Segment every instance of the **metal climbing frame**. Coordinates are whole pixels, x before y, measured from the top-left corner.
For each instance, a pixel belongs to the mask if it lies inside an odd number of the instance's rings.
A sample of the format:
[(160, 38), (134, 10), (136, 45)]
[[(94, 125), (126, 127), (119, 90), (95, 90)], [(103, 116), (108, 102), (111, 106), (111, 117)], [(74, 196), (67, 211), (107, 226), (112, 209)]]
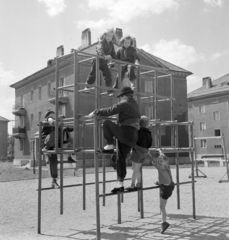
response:
[[(74, 50), (73, 54), (69, 54), (62, 57), (56, 58), (56, 71), (55, 75), (56, 83), (56, 117), (55, 128), (58, 129), (59, 125), (58, 115), (59, 101), (59, 91), (66, 91), (73, 92), (74, 96), (74, 104), (73, 117), (61, 120), (63, 125), (69, 124), (74, 127), (74, 137), (72, 149), (56, 148), (52, 151), (47, 151), (51, 154), (60, 154), (60, 214), (63, 214), (63, 187), (79, 186), (80, 185), (63, 186), (63, 153), (83, 154), (84, 171), (82, 184), (83, 188), (84, 210), (85, 208), (85, 185), (87, 185), (85, 181), (85, 154), (90, 153), (94, 153), (95, 181), (96, 213), (97, 235), (97, 239), (100, 240), (100, 209), (99, 198), (103, 197), (103, 205), (105, 205), (105, 197), (115, 195), (110, 193), (105, 193), (105, 154), (99, 151), (103, 144), (102, 129), (102, 121), (107, 118), (95, 117), (91, 120), (81, 120), (80, 105), (79, 103), (81, 90), (80, 89), (81, 85), (84, 87), (88, 85), (80, 82), (80, 78), (79, 71), (81, 63), (94, 59), (96, 62), (96, 80), (95, 85), (90, 88), (95, 90), (95, 108), (100, 108), (102, 97), (106, 97), (108, 94), (101, 91), (114, 90), (114, 89), (102, 86), (99, 68), (99, 56), (92, 54)], [(138, 67), (137, 74), (136, 89), (135, 93), (140, 107), (141, 101), (147, 101), (151, 104), (152, 114), (150, 123), (156, 128), (155, 142), (157, 143), (153, 150), (160, 148), (166, 153), (175, 153), (176, 158), (177, 188), (177, 207), (180, 208), (180, 192), (179, 185), (192, 183), (193, 218), (196, 218), (195, 207), (194, 163), (193, 158), (194, 149), (193, 144), (193, 123), (189, 122), (185, 123), (174, 121), (174, 100), (173, 78), (171, 74), (168, 74), (167, 69), (160, 68), (143, 65), (137, 66), (131, 63), (129, 64)], [(179, 152), (188, 152), (192, 163), (192, 181), (186, 182), (179, 182)], [(59, 86), (59, 65), (61, 61), (70, 61), (73, 65), (74, 84)], [(80, 129), (84, 132), (84, 128), (89, 125), (93, 126), (94, 138), (94, 148), (90, 149), (79, 145)], [(170, 101), (170, 107), (171, 121), (162, 121), (157, 118), (157, 106), (159, 101)], [(178, 147), (178, 125), (184, 125), (188, 126), (189, 132), (189, 147), (183, 148)], [(38, 233), (41, 233), (41, 191), (46, 189), (41, 189), (42, 181), (41, 149), (40, 147), (39, 162), (38, 199)], [(158, 79), (169, 76), (170, 82), (170, 96), (162, 96), (157, 94), (158, 90)], [(171, 147), (161, 147), (161, 125), (171, 126)], [(141, 92), (141, 75), (145, 74), (153, 74), (152, 80), (153, 92)], [(142, 219), (144, 217), (143, 206), (143, 191), (159, 188), (157, 186), (142, 188), (137, 191), (138, 195), (138, 208)], [(99, 193), (99, 183), (98, 158), (101, 154), (103, 165), (103, 194)], [(117, 193), (118, 217), (118, 223), (121, 223), (121, 203), (123, 200), (123, 194), (132, 193), (135, 191), (131, 192)], [(118, 60), (113, 60), (118, 66), (119, 77), (118, 82), (121, 87), (121, 65), (126, 63)], [(42, 122), (39, 125), (39, 146), (41, 146), (41, 140)], [(56, 131), (55, 146), (58, 146), (58, 131)], [(113, 118), (108, 118), (113, 121), (117, 121), (119, 119)], [(159, 71), (165, 75), (158, 76)], [(114, 98), (117, 94), (115, 89)], [(85, 57), (87, 59), (80, 60)], [(70, 58), (73, 55), (73, 59)]]
[[(211, 140), (217, 139), (221, 140), (221, 143), (223, 147), (223, 149), (222, 147), (223, 155), (225, 162), (226, 172), (223, 176), (219, 181), (219, 183), (225, 182), (229, 182), (229, 168), (228, 164), (227, 155), (226, 147), (224, 134), (220, 135), (222, 136), (217, 136), (199, 137), (195, 137), (194, 135), (194, 147), (195, 145), (196, 140), (204, 140), (202, 139), (208, 140), (206, 139)], [(195, 168), (196, 176), (194, 177), (207, 177), (198, 167), (198, 163), (196, 151), (195, 152)], [(228, 180), (223, 180), (226, 174), (227, 175)], [(199, 175), (199, 171), (202, 174), (204, 175)]]

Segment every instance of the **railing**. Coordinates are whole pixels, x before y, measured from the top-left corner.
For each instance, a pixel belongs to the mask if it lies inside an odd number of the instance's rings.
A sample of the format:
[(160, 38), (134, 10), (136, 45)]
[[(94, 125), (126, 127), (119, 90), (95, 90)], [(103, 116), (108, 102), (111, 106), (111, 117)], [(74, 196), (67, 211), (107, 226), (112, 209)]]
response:
[(12, 108), (12, 113), (17, 116), (24, 116), (26, 114), (26, 110), (24, 105), (13, 105)]
[(18, 133), (26, 133), (26, 131), (25, 127), (17, 127), (13, 128), (13, 132), (12, 130), (13, 134)]

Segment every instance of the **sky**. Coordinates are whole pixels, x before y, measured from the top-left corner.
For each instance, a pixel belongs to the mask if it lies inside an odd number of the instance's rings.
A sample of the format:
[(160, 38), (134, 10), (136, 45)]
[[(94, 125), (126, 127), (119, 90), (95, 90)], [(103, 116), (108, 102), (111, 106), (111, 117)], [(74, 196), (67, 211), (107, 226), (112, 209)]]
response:
[[(223, 0), (107, 0), (0, 0), (0, 7), (0, 116), (13, 120), (12, 110), (15, 100), (15, 89), (8, 87), (13, 83), (17, 82), (47, 66), (47, 61), (55, 57), (57, 47), (63, 44), (65, 53), (69, 54), (72, 48), (78, 48), (81, 44), (81, 34), (84, 29), (90, 28), (92, 37), (92, 43), (97, 41), (99, 35), (109, 28), (121, 28), (124, 35), (129, 34), (136, 38), (138, 47), (154, 55), (194, 73), (187, 78), (188, 93), (202, 86), (202, 78), (209, 76), (214, 80), (229, 72), (229, 0)], [(13, 122), (9, 122), (9, 132), (11, 132)]]

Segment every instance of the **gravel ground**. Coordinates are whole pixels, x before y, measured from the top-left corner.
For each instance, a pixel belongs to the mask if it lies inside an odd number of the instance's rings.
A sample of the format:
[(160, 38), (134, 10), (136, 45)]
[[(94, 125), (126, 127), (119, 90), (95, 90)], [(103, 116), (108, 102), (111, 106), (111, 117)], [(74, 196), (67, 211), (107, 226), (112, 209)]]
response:
[[(196, 221), (192, 216), (192, 195), (191, 184), (183, 185), (180, 186), (180, 200), (181, 206), (179, 210), (177, 208), (176, 188), (167, 205), (168, 221), (171, 225), (164, 235), (159, 234), (160, 229), (161, 217), (159, 209), (159, 195), (157, 189), (144, 191), (144, 218), (140, 219), (140, 214), (137, 209), (137, 193), (124, 194), (124, 201), (122, 204), (122, 224), (117, 224), (117, 195), (106, 197), (106, 206), (102, 206), (102, 199), (100, 199), (100, 209), (101, 239), (122, 240), (142, 239), (147, 240), (155, 239), (160, 240), (164, 239), (169, 240), (182, 239), (189, 240), (200, 239), (209, 240), (214, 239), (229, 240), (229, 183), (218, 183), (218, 180), (225, 174), (226, 168), (216, 166), (207, 168), (202, 167), (199, 169), (206, 174), (208, 178), (196, 178), (195, 190), (196, 194)], [(34, 179), (13, 181), (7, 182), (2, 177), (0, 184), (0, 191), (1, 195), (0, 200), (0, 240), (15, 240), (19, 239), (26, 240), (36, 239), (43, 240), (56, 239), (54, 240), (87, 239), (96, 239), (95, 194), (95, 185), (87, 185), (86, 202), (86, 210), (82, 210), (82, 187), (73, 187), (64, 189), (64, 214), (60, 216), (60, 194), (59, 190), (42, 191), (41, 235), (37, 233), (37, 224), (38, 194), (36, 190), (38, 185), (38, 179)], [(157, 171), (151, 167), (144, 167), (144, 187), (152, 186), (157, 179)], [(82, 177), (79, 170), (79, 174), (75, 176), (71, 173), (64, 178), (64, 185), (74, 184), (82, 182)], [(190, 168), (184, 167), (179, 169), (180, 177), (180, 182), (184, 182), (189, 181)], [(116, 178), (116, 172), (109, 170), (106, 175), (107, 180), (112, 180)], [(47, 177), (42, 178), (42, 187), (49, 187), (51, 180)], [(94, 182), (95, 176), (89, 171), (86, 177), (88, 182)], [(113, 187), (114, 183), (106, 183), (106, 192), (110, 192)], [(127, 177), (131, 177), (131, 168), (128, 168), (128, 173)], [(173, 167), (172, 173), (175, 180), (176, 171)], [(100, 185), (100, 191), (102, 191), (102, 185)], [(100, 173), (100, 180), (103, 178)], [(130, 183), (126, 180), (126, 184)], [(32, 170), (29, 170), (31, 175)], [(1, 174), (3, 177), (3, 170)]]

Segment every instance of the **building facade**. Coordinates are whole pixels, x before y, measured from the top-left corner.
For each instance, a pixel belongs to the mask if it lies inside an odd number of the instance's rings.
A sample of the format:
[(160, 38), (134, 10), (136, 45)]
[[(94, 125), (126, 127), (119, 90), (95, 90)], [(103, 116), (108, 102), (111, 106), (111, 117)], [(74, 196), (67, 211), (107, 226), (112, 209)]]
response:
[[(55, 58), (47, 61), (47, 67), (11, 85), (15, 90), (16, 101), (13, 110), (15, 117), (15, 127), (13, 130), (15, 138), (15, 163), (18, 161), (31, 159), (32, 155), (32, 146), (35, 138), (35, 158), (37, 158), (37, 148), (38, 150), (37, 140), (38, 122), (42, 121), (48, 109), (55, 110)], [(159, 69), (166, 69), (167, 74), (172, 74), (174, 82), (174, 96), (176, 100), (174, 102), (174, 119), (180, 121), (187, 121), (187, 84), (186, 77), (192, 73), (148, 53), (141, 49), (136, 48), (142, 65), (154, 66), (157, 70), (159, 75), (166, 74)], [(72, 53), (65, 55), (63, 46), (57, 47), (57, 56), (62, 56), (68, 61), (61, 61), (59, 68), (59, 86), (73, 84), (73, 65), (70, 61), (74, 59)], [(74, 94), (70, 92), (62, 91), (59, 97), (59, 115), (63, 114), (67, 117), (73, 117), (73, 108)], [(80, 108), (79, 112), (86, 115), (95, 109), (95, 97), (89, 94), (75, 93), (80, 94), (79, 103)], [(90, 29), (87, 29), (82, 32), (82, 46), (78, 47), (82, 51), (95, 54), (96, 43), (91, 44), (91, 36)], [(171, 107), (170, 102), (165, 102), (158, 103), (157, 114), (157, 118), (164, 120), (171, 120), (170, 111)], [(160, 78), (158, 82), (158, 95), (170, 96), (171, 91), (169, 78)], [(152, 92), (153, 87), (151, 74), (144, 74), (141, 78), (141, 90), (147, 92)], [(80, 82), (85, 83), (86, 79), (91, 67), (91, 61), (80, 64), (79, 73)], [(148, 103), (141, 102), (141, 113), (145, 115), (152, 116), (152, 106)], [(165, 128), (162, 132), (162, 144), (166, 146), (170, 143), (171, 137), (166, 136), (170, 134), (170, 130)], [(187, 144), (188, 138), (186, 129), (181, 129), (179, 139), (180, 145)], [(105, 97), (102, 101), (102, 107), (107, 107), (113, 105), (113, 99)], [(86, 137), (86, 147), (93, 147), (93, 143), (91, 137)], [(111, 70), (113, 83), (118, 71), (116, 66)], [(85, 129), (85, 136), (91, 136), (92, 129)], [(122, 34), (122, 29), (116, 29), (117, 34), (120, 38)]]
[(196, 152), (198, 157), (204, 154), (222, 154), (222, 143), (221, 139), (206, 139), (205, 137), (215, 136), (215, 137), (224, 135), (226, 144), (227, 152), (229, 151), (229, 90), (229, 73), (223, 76), (213, 81), (212, 81), (210, 77), (203, 78), (202, 87), (188, 94), (188, 116), (190, 121), (194, 121), (194, 133), (195, 137), (200, 137), (201, 139), (196, 140), (195, 143), (197, 150)]
[(9, 120), (1, 116), (0, 117), (0, 160), (5, 159), (7, 159), (7, 150), (8, 134), (8, 124)]

